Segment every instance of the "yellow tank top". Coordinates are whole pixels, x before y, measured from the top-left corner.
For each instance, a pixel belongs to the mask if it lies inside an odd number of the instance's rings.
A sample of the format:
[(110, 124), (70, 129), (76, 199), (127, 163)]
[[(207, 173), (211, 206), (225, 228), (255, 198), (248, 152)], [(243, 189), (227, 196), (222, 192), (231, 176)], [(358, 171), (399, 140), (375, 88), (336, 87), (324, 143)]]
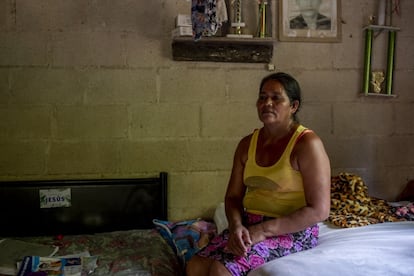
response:
[(278, 161), (274, 165), (267, 167), (262, 167), (256, 164), (256, 150), (259, 131), (257, 128), (253, 133), (248, 152), (248, 157), (244, 171), (244, 183), (247, 187), (243, 202), (244, 207), (247, 212), (273, 217), (281, 217), (305, 206), (306, 204), (304, 192), (302, 176), (300, 172), (291, 167), (290, 156), (297, 139), (306, 129), (304, 126), (300, 125), (290, 139), (286, 148)]

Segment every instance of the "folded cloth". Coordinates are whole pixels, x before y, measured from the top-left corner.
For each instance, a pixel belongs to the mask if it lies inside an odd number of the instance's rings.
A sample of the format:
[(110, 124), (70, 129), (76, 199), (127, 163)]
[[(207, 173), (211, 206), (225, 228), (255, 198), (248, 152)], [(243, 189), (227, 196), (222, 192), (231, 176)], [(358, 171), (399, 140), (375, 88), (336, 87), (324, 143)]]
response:
[(196, 219), (176, 222), (154, 219), (153, 222), (157, 229), (172, 248), (178, 257), (182, 265), (185, 266), (185, 264), (193, 255), (206, 246), (212, 237), (217, 233), (217, 229), (214, 223), (208, 222), (200, 219)]
[(203, 36), (212, 36), (216, 34), (218, 30), (222, 25), (223, 22), (227, 21), (227, 11), (226, 7), (225, 0), (192, 0), (191, 15), (192, 24), (193, 32), (193, 37), (195, 41), (199, 40)]
[(217, 0), (217, 20), (221, 27), (222, 23), (229, 21), (228, 20), (227, 9), (226, 5), (225, 0)]

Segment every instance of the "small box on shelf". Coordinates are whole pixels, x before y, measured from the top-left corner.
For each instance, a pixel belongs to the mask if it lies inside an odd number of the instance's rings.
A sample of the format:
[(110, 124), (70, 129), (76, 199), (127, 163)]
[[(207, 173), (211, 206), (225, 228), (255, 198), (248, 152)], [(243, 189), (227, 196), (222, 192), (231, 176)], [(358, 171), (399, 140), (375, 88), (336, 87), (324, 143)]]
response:
[(178, 14), (176, 18), (175, 26), (176, 28), (172, 30), (171, 34), (173, 38), (176, 37), (186, 37), (191, 36), (193, 35), (192, 30), (192, 26), (191, 17), (190, 15), (182, 14)]
[(180, 26), (172, 30), (172, 37), (186, 37), (184, 36), (191, 37), (192, 35), (192, 27), (190, 26)]
[(176, 27), (185, 26), (192, 26), (191, 16), (190, 15), (182, 14), (178, 14), (176, 18)]

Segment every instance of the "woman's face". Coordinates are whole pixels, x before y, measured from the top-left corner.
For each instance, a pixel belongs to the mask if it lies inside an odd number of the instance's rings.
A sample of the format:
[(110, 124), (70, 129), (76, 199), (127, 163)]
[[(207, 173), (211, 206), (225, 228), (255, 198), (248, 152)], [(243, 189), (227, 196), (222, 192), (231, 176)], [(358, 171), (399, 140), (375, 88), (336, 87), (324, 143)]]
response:
[(275, 80), (269, 80), (265, 82), (259, 94), (258, 99), (256, 104), (259, 118), (264, 124), (267, 124), (281, 122), (285, 122), (291, 120), (292, 115), (296, 108), (292, 106), (284, 88), (282, 84)]

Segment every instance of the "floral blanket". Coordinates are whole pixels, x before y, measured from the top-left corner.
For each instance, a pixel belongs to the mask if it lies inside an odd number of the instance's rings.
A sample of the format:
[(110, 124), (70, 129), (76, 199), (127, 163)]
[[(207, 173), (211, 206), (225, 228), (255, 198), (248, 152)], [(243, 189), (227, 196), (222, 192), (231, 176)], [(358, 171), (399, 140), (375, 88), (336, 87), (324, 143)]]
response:
[(182, 275), (181, 267), (176, 256), (171, 248), (157, 230), (153, 229), (147, 229), (145, 230), (135, 230), (119, 231), (86, 235), (79, 235), (52, 237), (43, 237), (21, 238), (19, 239), (37, 243), (59, 246), (59, 249), (56, 255), (61, 256), (73, 254), (77, 254), (87, 251), (93, 256), (98, 256), (97, 266), (91, 275), (103, 275), (107, 276), (112, 275), (116, 276), (135, 275), (169, 276)]
[(402, 204), (398, 206), (395, 206), (394, 209), (395, 214), (399, 217), (410, 221), (414, 221), (414, 202), (407, 202), (404, 204)]

